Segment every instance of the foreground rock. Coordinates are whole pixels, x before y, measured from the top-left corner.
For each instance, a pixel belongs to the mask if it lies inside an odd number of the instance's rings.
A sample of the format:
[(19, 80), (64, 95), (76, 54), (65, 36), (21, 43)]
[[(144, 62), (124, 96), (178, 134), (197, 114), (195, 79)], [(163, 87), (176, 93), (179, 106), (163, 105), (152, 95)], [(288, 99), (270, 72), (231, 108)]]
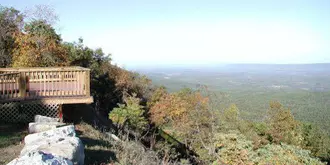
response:
[(24, 138), (24, 142), (26, 145), (34, 141), (40, 141), (47, 138), (52, 137), (56, 137), (54, 136), (61, 137), (75, 137), (76, 135), (75, 130), (73, 125), (69, 125), (67, 126), (59, 127), (54, 129), (38, 133), (36, 133), (28, 135)]
[(45, 116), (37, 115), (34, 117), (34, 121), (37, 123), (48, 122), (58, 122), (61, 120), (58, 118), (54, 118)]
[(83, 165), (84, 163), (84, 147), (82, 143), (79, 138), (75, 137), (61, 137), (55, 136), (53, 137), (47, 137), (43, 139), (35, 141), (30, 142), (30, 143), (25, 145), (21, 152), (21, 156), (27, 155), (32, 152), (36, 152), (40, 151), (44, 153), (51, 153), (52, 155), (62, 157), (67, 159), (71, 161), (75, 164)]
[(74, 163), (69, 160), (62, 157), (56, 156), (52, 155), (54, 154), (49, 154), (39, 151), (35, 152), (31, 152), (28, 154), (22, 156), (13, 160), (9, 163), (6, 165), (74, 165), (72, 164)]
[(41, 122), (39, 123), (29, 123), (29, 125), (28, 132), (31, 133), (37, 133), (46, 131), (54, 129), (58, 128), (57, 127), (65, 125), (64, 123), (58, 122)]
[(65, 125), (65, 123), (59, 122), (59, 119), (37, 115), (35, 117), (35, 122), (29, 124), (29, 133), (33, 133), (28, 135), (24, 139), (25, 147), (20, 151), (20, 156), (9, 163), (9, 165), (18, 164), (16, 165), (31, 164), (35, 164), (68, 165), (75, 164), (79, 165), (83, 165), (85, 156), (84, 153), (84, 147), (80, 139), (76, 136), (75, 129), (74, 125)]
[(44, 153), (50, 153), (55, 156), (63, 157), (71, 161), (75, 164), (84, 165), (84, 147), (80, 139), (75, 136), (75, 130), (73, 125), (67, 125), (69, 126), (64, 126), (38, 133), (27, 135), (24, 139), (25, 145), (20, 154), (21, 157), (27, 155), (32, 152), (34, 153), (40, 151)]

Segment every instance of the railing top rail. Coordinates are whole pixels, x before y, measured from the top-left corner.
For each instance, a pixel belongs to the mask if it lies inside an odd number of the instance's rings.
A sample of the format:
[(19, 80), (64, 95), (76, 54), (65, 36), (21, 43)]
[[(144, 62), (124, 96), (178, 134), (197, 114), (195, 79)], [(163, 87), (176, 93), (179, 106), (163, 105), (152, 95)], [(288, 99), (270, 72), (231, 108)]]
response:
[(90, 69), (77, 66), (72, 66), (74, 67), (35, 67), (19, 68), (0, 68), (0, 72), (23, 72), (40, 71), (89, 71)]

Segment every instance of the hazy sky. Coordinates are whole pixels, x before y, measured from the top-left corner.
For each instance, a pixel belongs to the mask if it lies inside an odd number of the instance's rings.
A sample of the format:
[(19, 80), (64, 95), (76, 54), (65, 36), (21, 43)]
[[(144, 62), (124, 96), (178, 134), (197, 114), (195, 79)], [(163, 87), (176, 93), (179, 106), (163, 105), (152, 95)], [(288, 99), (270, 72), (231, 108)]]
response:
[(261, 0), (257, 1), (247, 0), (236, 1), (232, 0), (202, 0), (198, 1), (188, 0), (151, 0), (147, 1), (111, 0), (87, 0), (46, 0), (42, 1), (32, 0), (0, 0), (1, 5), (14, 7), (21, 10), (32, 7), (37, 4), (47, 4), (54, 8), (60, 19), (57, 25), (58, 31), (65, 41), (76, 41), (81, 36), (84, 40), (85, 44), (93, 48), (100, 47), (106, 52), (111, 54), (116, 63), (129, 67), (142, 65), (193, 64), (238, 63), (313, 63), (330, 62), (330, 0), (273, 0)]

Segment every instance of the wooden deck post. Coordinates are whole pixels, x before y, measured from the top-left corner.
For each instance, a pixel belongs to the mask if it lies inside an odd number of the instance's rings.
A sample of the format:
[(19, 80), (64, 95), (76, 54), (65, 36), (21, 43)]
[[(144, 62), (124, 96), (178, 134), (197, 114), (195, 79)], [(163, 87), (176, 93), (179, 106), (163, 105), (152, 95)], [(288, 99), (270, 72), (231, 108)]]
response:
[(26, 95), (26, 91), (27, 87), (26, 77), (24, 72), (21, 72), (20, 74), (18, 84), (19, 82), (19, 97), (23, 97), (23, 99)]
[(58, 116), (60, 120), (60, 122), (63, 122), (63, 113), (62, 104), (59, 104), (58, 115)]

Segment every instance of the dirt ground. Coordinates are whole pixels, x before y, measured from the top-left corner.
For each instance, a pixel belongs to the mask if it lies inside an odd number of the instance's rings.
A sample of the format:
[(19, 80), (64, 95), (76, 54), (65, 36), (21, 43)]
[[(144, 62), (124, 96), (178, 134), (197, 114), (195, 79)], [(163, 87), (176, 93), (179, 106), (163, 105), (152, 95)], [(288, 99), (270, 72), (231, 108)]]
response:
[(3, 165), (8, 163), (12, 160), (19, 156), (20, 152), (24, 146), (24, 145), (22, 142), (21, 144), (13, 145), (7, 146), (9, 147), (1, 148), (0, 151), (0, 164)]
[(19, 156), (20, 152), (24, 146), (23, 142), (23, 138), (27, 135), (27, 124), (20, 124), (4, 123), (0, 123), (0, 165), (9, 163), (10, 161)]

